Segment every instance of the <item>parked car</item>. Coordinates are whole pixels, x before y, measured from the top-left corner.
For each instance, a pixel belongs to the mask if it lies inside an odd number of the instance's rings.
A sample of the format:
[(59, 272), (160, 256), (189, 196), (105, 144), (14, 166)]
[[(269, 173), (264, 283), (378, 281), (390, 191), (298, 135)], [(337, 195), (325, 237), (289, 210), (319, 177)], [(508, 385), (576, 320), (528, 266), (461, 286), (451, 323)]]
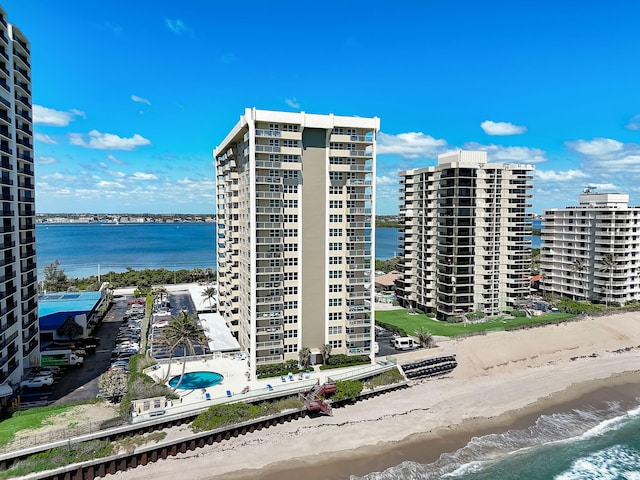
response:
[(33, 367), (32, 372), (37, 373), (48, 373), (52, 375), (59, 375), (61, 372), (61, 368), (58, 366), (41, 366), (37, 367)]
[(21, 387), (26, 389), (33, 388), (40, 388), (46, 386), (51, 386), (53, 383), (53, 376), (35, 376), (22, 380), (20, 384)]

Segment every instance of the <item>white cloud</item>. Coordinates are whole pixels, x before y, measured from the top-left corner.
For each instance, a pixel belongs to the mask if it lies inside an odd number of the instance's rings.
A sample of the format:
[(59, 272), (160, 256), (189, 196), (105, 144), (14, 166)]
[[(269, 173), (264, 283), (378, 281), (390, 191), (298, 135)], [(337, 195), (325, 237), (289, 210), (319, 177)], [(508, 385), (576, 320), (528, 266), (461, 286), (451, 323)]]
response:
[(285, 99), (285, 103), (290, 107), (296, 109), (300, 108), (300, 103), (295, 96), (292, 98), (287, 98)]
[(53, 138), (48, 135), (40, 133), (35, 133), (34, 136), (35, 141), (42, 143), (49, 144), (56, 144), (57, 142)]
[(406, 158), (435, 158), (437, 155), (446, 151), (447, 142), (442, 139), (438, 139), (420, 132), (412, 132), (402, 133), (395, 135), (380, 132), (378, 136), (377, 154), (396, 154)]
[(84, 112), (74, 109), (67, 112), (63, 111), (60, 111), (34, 104), (33, 107), (33, 120), (35, 124), (54, 126), (68, 126), (71, 121), (74, 120), (74, 117), (79, 116), (86, 118)]
[(143, 103), (149, 105), (151, 105), (151, 103), (148, 99), (131, 94), (131, 100), (138, 103)]
[(141, 180), (145, 181), (152, 180), (157, 180), (158, 178), (156, 175), (147, 173), (139, 172), (135, 172), (130, 178), (134, 180)]
[(640, 114), (636, 115), (634, 115), (626, 126), (627, 129), (632, 130), (640, 130)]
[(527, 127), (523, 126), (518, 126), (508, 122), (495, 122), (488, 120), (481, 123), (481, 127), (487, 135), (516, 135), (525, 133), (527, 131)]
[(176, 34), (180, 34), (188, 30), (187, 26), (186, 26), (182, 20), (178, 19), (169, 19), (165, 18), (165, 24), (172, 32)]
[(36, 160), (38, 164), (47, 165), (48, 165), (58, 162), (56, 161), (58, 160), (53, 157), (38, 156)]
[(111, 154), (108, 154), (107, 157), (109, 160), (117, 164), (126, 164), (126, 162), (118, 158)]
[(384, 185), (395, 185), (399, 187), (399, 177), (392, 177), (385, 175), (384, 176), (380, 176), (376, 177), (376, 187)]
[(558, 171), (552, 170), (535, 170), (534, 174), (537, 180), (546, 181), (556, 182), (560, 182), (573, 181), (573, 180), (586, 178), (589, 176), (587, 174), (579, 170)]
[(470, 142), (464, 145), (463, 149), (468, 150), (478, 150), (487, 152), (488, 158), (490, 162), (503, 163), (539, 163), (547, 161), (545, 155), (545, 151), (537, 148), (525, 147), (507, 147), (500, 145), (484, 145), (474, 142)]
[(125, 186), (117, 182), (113, 182), (102, 180), (96, 184), (97, 187), (104, 188), (125, 188)]
[(572, 142), (567, 142), (568, 146), (578, 152), (590, 156), (599, 156), (608, 155), (613, 153), (622, 151), (624, 147), (623, 143), (612, 139), (604, 138), (596, 138), (590, 141), (584, 140), (579, 140)]
[(93, 130), (88, 134), (89, 138), (88, 142), (84, 139), (82, 134), (74, 133), (69, 134), (71, 144), (93, 149), (110, 150), (132, 150), (141, 146), (150, 145), (151, 141), (138, 134), (134, 134), (133, 137), (128, 138), (106, 133), (102, 133), (96, 130)]

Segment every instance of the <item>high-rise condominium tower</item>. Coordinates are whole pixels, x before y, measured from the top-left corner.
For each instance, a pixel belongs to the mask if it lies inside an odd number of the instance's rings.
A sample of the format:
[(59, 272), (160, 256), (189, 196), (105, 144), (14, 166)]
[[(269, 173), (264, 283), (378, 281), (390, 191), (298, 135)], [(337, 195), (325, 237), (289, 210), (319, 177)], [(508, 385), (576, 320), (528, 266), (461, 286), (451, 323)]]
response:
[(24, 369), (39, 363), (35, 237), (35, 221), (31, 81), (29, 42), (16, 26), (7, 23), (6, 12), (0, 8), (0, 137), (2, 204), (0, 231), (0, 395), (9, 393), (10, 384), (18, 384)]
[(372, 304), (373, 298), (373, 226), (376, 143), (379, 119), (246, 109), (238, 122), (214, 152), (217, 169), (217, 214), (218, 218), (217, 271), (220, 310), (241, 345), (249, 354), (252, 371), (258, 365), (297, 359), (302, 348), (310, 349), (312, 362), (321, 362), (323, 345), (330, 345), (332, 353), (371, 355), (374, 337)]
[(442, 319), (471, 312), (480, 312), (490, 315), (498, 314), (514, 304), (518, 298), (528, 295), (531, 257), (531, 214), (528, 213), (533, 165), (525, 164), (488, 164), (486, 152), (472, 151), (457, 151), (439, 156), (437, 166), (414, 169), (400, 172), (401, 180), (401, 255), (403, 259), (403, 276), (400, 281), (399, 296), (405, 305), (434, 312)]
[(540, 288), (546, 293), (554, 293), (580, 300), (593, 300), (608, 304), (623, 304), (640, 300), (640, 207), (628, 207), (629, 194), (619, 193), (596, 193), (588, 189), (578, 197), (580, 205), (544, 211), (541, 256), (541, 275)]

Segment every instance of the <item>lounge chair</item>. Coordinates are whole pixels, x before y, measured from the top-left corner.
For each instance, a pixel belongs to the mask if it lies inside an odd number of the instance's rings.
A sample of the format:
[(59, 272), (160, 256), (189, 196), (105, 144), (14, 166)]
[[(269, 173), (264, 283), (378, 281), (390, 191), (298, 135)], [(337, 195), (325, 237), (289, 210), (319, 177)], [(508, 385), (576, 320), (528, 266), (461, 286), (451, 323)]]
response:
[(229, 390), (227, 390), (226, 393), (227, 397), (231, 397), (232, 396), (232, 392)]
[(285, 376), (281, 376), (281, 380), (282, 382), (286, 382), (286, 380)]
[(205, 395), (205, 400), (211, 400), (211, 396), (209, 392), (206, 392)]
[(268, 390), (268, 391), (272, 391), (273, 389), (272, 385), (268, 384), (266, 386)]

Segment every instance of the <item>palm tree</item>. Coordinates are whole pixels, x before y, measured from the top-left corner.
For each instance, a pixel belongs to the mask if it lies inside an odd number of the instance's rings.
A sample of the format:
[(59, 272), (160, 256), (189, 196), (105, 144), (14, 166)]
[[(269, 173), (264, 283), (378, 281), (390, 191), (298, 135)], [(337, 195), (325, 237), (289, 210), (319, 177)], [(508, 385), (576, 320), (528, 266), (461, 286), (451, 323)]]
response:
[(544, 287), (545, 289), (545, 283), (547, 279), (547, 274), (544, 272), (540, 272), (540, 278), (539, 283), (543, 298), (545, 296), (545, 292)]
[(194, 268), (191, 272), (192, 281), (196, 281), (200, 279), (204, 276), (204, 271), (200, 268)]
[[(582, 282), (584, 272), (586, 268), (586, 265), (584, 259), (580, 258), (576, 258), (573, 263), (571, 272), (579, 274), (580, 280), (580, 285), (583, 286), (583, 280)], [(584, 297), (585, 301), (587, 298), (586, 291), (585, 293), (585, 299)]]
[(614, 274), (617, 262), (616, 256), (613, 252), (609, 252), (603, 256), (603, 258), (601, 261), (602, 266), (600, 271), (609, 275), (609, 288), (605, 300), (606, 308), (608, 308), (610, 296), (612, 292), (613, 274)]
[(209, 304), (210, 310), (212, 310), (213, 312), (212, 300), (216, 298), (217, 294), (217, 288), (212, 286), (208, 286), (210, 287), (205, 288), (201, 295), (205, 298), (209, 300)]
[(157, 286), (159, 287), (155, 287), (152, 291), (152, 295), (154, 296), (154, 298), (159, 295), (160, 299), (161, 304), (164, 298), (164, 297), (169, 295), (169, 293), (167, 289), (163, 286)]
[(207, 283), (211, 280), (209, 280), (214, 274), (214, 270), (210, 267), (206, 267), (204, 270), (204, 275), (205, 273)]
[(311, 350), (307, 347), (302, 347), (299, 352), (299, 362), (302, 367), (307, 367), (309, 363), (311, 355)]
[(320, 349), (323, 359), (323, 363), (326, 365), (331, 354), (332, 349), (331, 345), (327, 344), (323, 344)]
[(181, 347), (183, 352), (183, 362), (181, 375), (174, 389), (174, 391), (179, 387), (185, 374), (187, 354), (195, 355), (195, 347), (198, 346), (204, 347), (207, 343), (207, 338), (203, 331), (195, 322), (195, 317), (187, 311), (183, 310), (177, 316), (173, 316), (170, 322), (162, 329), (162, 333), (159, 337), (160, 343), (164, 345), (168, 348), (171, 357), (174, 351), (177, 347)]
[(424, 348), (430, 348), (434, 346), (434, 341), (433, 336), (429, 330), (423, 327), (421, 329), (414, 332), (420, 344)]

